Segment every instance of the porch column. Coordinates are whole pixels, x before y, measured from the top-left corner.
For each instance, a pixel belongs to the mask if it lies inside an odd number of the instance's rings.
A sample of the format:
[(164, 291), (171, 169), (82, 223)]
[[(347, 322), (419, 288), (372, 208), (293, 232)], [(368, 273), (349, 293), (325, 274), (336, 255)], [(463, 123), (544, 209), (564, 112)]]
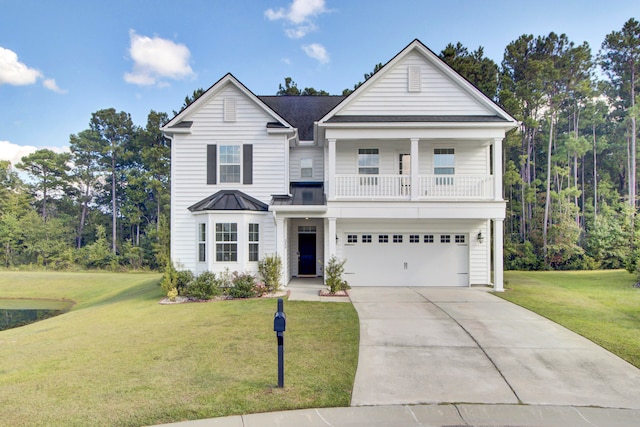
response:
[(494, 231), (493, 242), (494, 246), (493, 250), (494, 258), (493, 269), (494, 267), (494, 290), (498, 292), (504, 291), (503, 282), (503, 219), (493, 219), (494, 228), (493, 226)]
[(503, 168), (502, 149), (502, 138), (495, 138), (493, 145), (493, 167), (494, 189), (494, 200), (503, 200), (502, 191), (502, 172)]
[[(337, 245), (336, 238), (337, 237), (336, 230), (336, 218), (328, 218), (328, 242), (329, 254), (328, 252), (329, 258), (336, 255), (336, 249)], [(327, 258), (324, 263), (328, 262)]]
[(285, 226), (286, 228), (285, 218), (276, 217), (276, 253), (280, 258), (282, 264), (281, 283), (286, 287), (288, 283), (288, 273), (289, 269), (288, 264), (289, 262), (287, 252), (286, 237), (287, 239), (286, 231)]
[(411, 200), (416, 200), (420, 197), (419, 178), (419, 138), (411, 138), (411, 156), (410, 160), (411, 170)]
[(336, 139), (328, 139), (328, 166), (327, 170), (328, 176), (328, 200), (335, 200), (335, 189), (336, 159)]

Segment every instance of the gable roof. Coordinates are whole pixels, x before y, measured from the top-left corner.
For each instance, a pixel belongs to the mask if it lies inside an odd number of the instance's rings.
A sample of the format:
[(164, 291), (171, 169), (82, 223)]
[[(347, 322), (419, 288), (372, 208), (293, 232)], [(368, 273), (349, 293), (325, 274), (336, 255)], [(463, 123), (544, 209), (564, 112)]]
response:
[[(516, 125), (517, 121), (499, 105), (485, 95), (476, 87), (447, 64), (443, 60), (416, 38), (388, 62), (377, 72), (355, 90), (339, 104), (318, 121), (322, 123), (395, 122), (463, 122), (467, 121), (474, 122), (502, 122)], [(395, 65), (399, 63), (413, 53), (417, 53), (431, 66), (450, 81), (472, 99), (487, 112), (483, 114), (465, 115), (416, 115), (394, 114), (369, 115), (363, 114), (350, 115), (341, 113), (346, 112), (350, 106), (372, 87), (394, 69)]]
[(237, 210), (260, 211), (268, 211), (268, 205), (238, 190), (221, 190), (213, 194), (189, 207), (188, 208), (189, 211), (194, 212), (217, 210)]
[(269, 115), (273, 117), (274, 121), (278, 123), (278, 127), (292, 130), (293, 126), (246, 87), (230, 73), (228, 73), (215, 83), (193, 102), (175, 116), (160, 129), (167, 133), (182, 133), (189, 132), (192, 123), (189, 119), (192, 115), (208, 102), (227, 85), (232, 85), (254, 102), (255, 104)]

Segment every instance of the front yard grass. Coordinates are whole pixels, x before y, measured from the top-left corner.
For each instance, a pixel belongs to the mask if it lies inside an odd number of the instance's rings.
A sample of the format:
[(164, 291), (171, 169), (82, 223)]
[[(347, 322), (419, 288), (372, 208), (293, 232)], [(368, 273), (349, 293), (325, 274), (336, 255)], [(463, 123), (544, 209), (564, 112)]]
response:
[(550, 319), (587, 338), (640, 368), (640, 289), (633, 286), (636, 281), (635, 276), (623, 270), (603, 271), (505, 272), (505, 292), (496, 295), (522, 306)]
[(276, 310), (276, 299), (243, 300), (169, 305), (157, 304), (162, 296), (158, 274), (0, 272), (0, 297), (65, 298), (78, 302), (69, 313), (30, 325), (0, 332), (0, 423), (4, 425), (53, 426), (136, 426), (247, 413), (313, 407), (349, 406), (357, 362), (359, 331), (357, 315), (351, 304), (300, 302), (285, 302), (287, 329), (285, 336), (285, 389), (277, 389), (277, 344), (273, 326), (273, 315)]

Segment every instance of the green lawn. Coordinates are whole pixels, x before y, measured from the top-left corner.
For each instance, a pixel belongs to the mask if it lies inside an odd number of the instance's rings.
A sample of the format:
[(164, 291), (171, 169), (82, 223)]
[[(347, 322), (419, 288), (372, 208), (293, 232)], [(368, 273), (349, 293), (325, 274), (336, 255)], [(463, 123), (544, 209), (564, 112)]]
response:
[(505, 272), (505, 292), (496, 295), (527, 308), (552, 320), (584, 336), (640, 368), (640, 289), (633, 286), (636, 281), (635, 276), (623, 270), (609, 271), (518, 272), (513, 271)]
[(357, 362), (359, 331), (357, 315), (351, 304), (296, 302), (284, 302), (288, 328), (285, 337), (285, 389), (277, 389), (277, 349), (273, 323), (276, 301), (272, 299), (167, 305), (157, 304), (162, 296), (158, 274), (0, 272), (0, 297), (63, 298), (76, 301), (76, 305), (66, 314), (26, 326), (0, 332), (0, 424), (20, 426), (135, 426), (246, 413), (310, 407), (345, 406), (349, 404)]

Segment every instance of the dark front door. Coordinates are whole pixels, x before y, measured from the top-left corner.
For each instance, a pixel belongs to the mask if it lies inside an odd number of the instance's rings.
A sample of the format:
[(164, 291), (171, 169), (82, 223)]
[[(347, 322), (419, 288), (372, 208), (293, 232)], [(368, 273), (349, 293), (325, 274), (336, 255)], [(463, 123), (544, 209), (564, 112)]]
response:
[(299, 234), (298, 245), (299, 256), (298, 271), (298, 275), (316, 275), (316, 234), (307, 233), (309, 234)]

